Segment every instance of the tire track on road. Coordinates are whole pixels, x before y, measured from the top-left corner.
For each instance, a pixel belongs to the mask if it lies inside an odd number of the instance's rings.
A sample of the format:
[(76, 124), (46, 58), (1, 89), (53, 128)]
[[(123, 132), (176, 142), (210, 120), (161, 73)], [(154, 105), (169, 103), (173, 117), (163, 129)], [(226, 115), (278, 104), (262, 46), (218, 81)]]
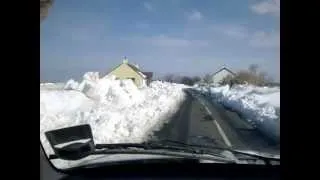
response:
[(187, 143), (188, 140), (189, 122), (191, 110), (191, 104), (192, 98), (188, 93), (186, 99), (186, 100), (182, 103), (179, 109), (170, 119), (160, 130), (155, 132), (154, 134), (154, 138), (155, 140), (160, 139), (167, 139)]
[(197, 98), (206, 108), (206, 110), (211, 112), (211, 116), (217, 121), (219, 125), (224, 131), (226, 135), (232, 144), (233, 148), (240, 149), (258, 151), (270, 153), (276, 153), (276, 154), (280, 153), (280, 144), (274, 144), (270, 142), (260, 134), (257, 130), (244, 120), (240, 118), (237, 114), (226, 109), (221, 105), (217, 103), (209, 101), (204, 97), (191, 90), (191, 94)]

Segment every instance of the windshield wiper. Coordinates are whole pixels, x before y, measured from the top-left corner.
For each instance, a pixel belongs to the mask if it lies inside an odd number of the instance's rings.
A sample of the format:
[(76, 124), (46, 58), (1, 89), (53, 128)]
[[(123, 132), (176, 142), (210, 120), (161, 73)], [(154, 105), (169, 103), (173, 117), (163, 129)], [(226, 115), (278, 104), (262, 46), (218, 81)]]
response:
[(280, 162), (280, 155), (266, 155), (267, 153), (256, 152), (252, 151), (247, 151), (229, 148), (227, 147), (219, 147), (207, 145), (205, 145), (191, 144), (173, 140), (167, 139), (163, 139), (158, 141), (157, 140), (157, 144), (165, 146), (170, 144), (175, 145), (182, 146), (190, 148), (194, 147), (196, 152), (201, 152), (202, 149), (209, 150), (219, 150), (228, 151), (234, 154), (239, 154), (248, 156), (262, 160), (268, 165), (272, 164), (269, 162), (271, 161), (275, 161)]
[(196, 143), (200, 140), (205, 140), (205, 144), (214, 144), (214, 146), (180, 142), (168, 139), (157, 140), (141, 143), (106, 144), (96, 144), (94, 143), (90, 125), (85, 124), (66, 128), (58, 129), (46, 132), (45, 134), (50, 144), (54, 151), (55, 155), (50, 155), (48, 159), (75, 160), (79, 160), (91, 155), (108, 154), (151, 154), (166, 155), (188, 157), (195, 159), (202, 159), (207, 156), (207, 158), (219, 161), (239, 163), (238, 158), (233, 154), (240, 154), (250, 156), (265, 161), (268, 165), (270, 160), (276, 161), (280, 161), (280, 157), (272, 157), (259, 154), (254, 154), (237, 150), (227, 147), (220, 147), (224, 145), (218, 141), (209, 137), (196, 136)]
[[(122, 149), (135, 148), (139, 148), (147, 150), (170, 150), (181, 151), (190, 153), (203, 154), (208, 154), (216, 156), (223, 158), (227, 158), (230, 159), (230, 158), (220, 154), (216, 153), (215, 154), (212, 150), (204, 149), (199, 149), (199, 146), (185, 144), (181, 142), (168, 140), (162, 140), (160, 141), (154, 141), (141, 143), (137, 143), (109, 144), (96, 144), (96, 149), (115, 149), (119, 150)], [(223, 148), (215, 147), (211, 147), (214, 149), (224, 150)]]
[[(95, 144), (95, 150), (88, 155), (116, 154), (144, 154), (165, 155), (174, 156), (183, 158), (202, 159), (217, 161), (229, 163), (235, 163), (235, 161), (230, 158), (211, 151), (206, 150), (202, 149), (195, 149), (194, 147), (182, 146), (177, 144), (171, 145), (165, 143), (153, 142), (147, 142), (143, 143), (130, 143), (108, 144)], [(56, 155), (50, 155), (48, 159), (60, 159), (60, 157)]]
[[(225, 147), (219, 147), (206, 145), (190, 144), (185, 143), (178, 141), (167, 139), (162, 140), (140, 143), (130, 143), (108, 144), (95, 144), (95, 150), (88, 155), (114, 154), (145, 154), (168, 155), (172, 155), (181, 157), (190, 158), (214, 160), (223, 161), (231, 163), (239, 163), (238, 159), (232, 154), (240, 154), (248, 156), (262, 160), (267, 164), (271, 164), (270, 161), (280, 161), (280, 157), (265, 156), (260, 154), (247, 152), (233, 149)], [(217, 152), (216, 150), (231, 152), (231, 155), (227, 155), (227, 156)], [(59, 159), (59, 157), (55, 155), (50, 155), (48, 159)], [(205, 157), (205, 155), (210, 155), (213, 157)]]

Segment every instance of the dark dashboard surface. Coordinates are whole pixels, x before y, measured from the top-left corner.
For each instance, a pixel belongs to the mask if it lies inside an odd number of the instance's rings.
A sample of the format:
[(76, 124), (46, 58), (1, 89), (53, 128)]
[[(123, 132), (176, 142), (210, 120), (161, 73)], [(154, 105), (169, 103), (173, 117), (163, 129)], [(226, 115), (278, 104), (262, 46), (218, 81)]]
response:
[(122, 163), (102, 165), (95, 167), (86, 168), (63, 171), (55, 169), (49, 162), (47, 158), (44, 154), (40, 146), (40, 180), (75, 179), (85, 180), (86, 179), (122, 179), (126, 178), (145, 179), (280, 179), (280, 169), (279, 165), (275, 166), (253, 165), (239, 165), (213, 164), (205, 163), (199, 164), (198, 161), (192, 160), (180, 160), (182, 159), (162, 160), (158, 159), (138, 161), (132, 161), (128, 163)]

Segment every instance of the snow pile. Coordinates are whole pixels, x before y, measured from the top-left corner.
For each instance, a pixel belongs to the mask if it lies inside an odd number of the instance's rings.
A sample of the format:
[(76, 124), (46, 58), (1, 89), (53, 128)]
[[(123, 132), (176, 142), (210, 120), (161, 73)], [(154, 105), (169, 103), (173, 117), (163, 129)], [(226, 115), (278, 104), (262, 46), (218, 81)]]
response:
[(71, 89), (82, 92), (84, 94), (89, 98), (94, 100), (98, 102), (105, 103), (113, 105), (117, 104), (117, 106), (126, 107), (129, 105), (140, 103), (145, 100), (144, 95), (136, 86), (131, 80), (115, 80), (115, 76), (105, 77), (100, 80), (98, 76), (94, 76), (90, 73), (86, 73), (81, 83), (76, 82), (71, 79), (66, 83), (65, 90), (69, 90)]
[(71, 90), (78, 89), (79, 85), (80, 84), (76, 81), (72, 79), (71, 79), (68, 81), (67, 82), (64, 87), (65, 90)]
[(66, 83), (40, 83), (40, 90), (44, 89), (45, 90), (60, 90), (64, 88), (65, 84)]
[(168, 119), (172, 115), (177, 111), (180, 104), (184, 99), (186, 94), (181, 90), (187, 86), (182, 85), (156, 81), (152, 82), (149, 87), (138, 89), (131, 80), (117, 80), (113, 77), (107, 77), (99, 79), (98, 75), (94, 73), (86, 73), (81, 84), (71, 79), (66, 83), (64, 89), (54, 90), (44, 88), (40, 89), (40, 132), (41, 140), (48, 155), (53, 152), (44, 135), (44, 132), (55, 129), (82, 124), (90, 124), (93, 134), (95, 143), (109, 143), (142, 142), (148, 140), (152, 135), (154, 131), (159, 130)]
[(252, 124), (253, 126), (258, 128), (262, 132), (267, 135), (271, 138), (275, 140), (279, 140), (280, 134), (280, 88), (278, 87), (268, 88), (270, 87), (258, 87), (250, 85), (237, 85), (231, 88), (227, 85), (226, 86), (216, 87), (195, 87), (196, 90), (198, 90), (210, 98), (214, 101), (218, 102), (231, 109), (236, 111)]

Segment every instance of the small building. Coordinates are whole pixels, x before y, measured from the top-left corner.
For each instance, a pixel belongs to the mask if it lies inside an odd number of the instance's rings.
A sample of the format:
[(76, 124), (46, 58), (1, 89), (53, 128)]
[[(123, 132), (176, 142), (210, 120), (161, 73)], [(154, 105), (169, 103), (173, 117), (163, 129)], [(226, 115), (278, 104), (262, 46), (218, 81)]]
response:
[(218, 71), (217, 71), (211, 75), (211, 82), (216, 85), (219, 85), (222, 81), (222, 80), (228, 76), (234, 77), (235, 75), (236, 74), (229, 69), (225, 67), (220, 68)]
[(122, 80), (123, 79), (131, 79), (137, 87), (141, 87), (147, 85), (149, 85), (152, 79), (153, 73), (151, 72), (144, 72), (136, 65), (130, 64), (127, 59), (124, 59), (123, 62), (108, 73), (107, 76), (113, 75), (118, 79)]

